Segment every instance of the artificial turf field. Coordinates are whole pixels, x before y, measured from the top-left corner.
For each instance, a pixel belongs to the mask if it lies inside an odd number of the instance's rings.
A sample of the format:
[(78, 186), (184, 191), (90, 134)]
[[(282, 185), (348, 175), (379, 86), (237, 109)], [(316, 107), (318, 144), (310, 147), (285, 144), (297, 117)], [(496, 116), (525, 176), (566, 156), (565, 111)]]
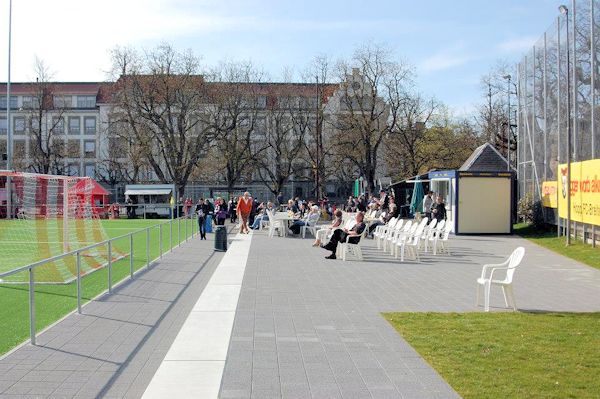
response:
[[(2, 327), (0, 331), (0, 355), (29, 338), (28, 284), (0, 284), (0, 319)], [(163, 224), (162, 248), (164, 253), (170, 249), (170, 230), (168, 221), (162, 220), (121, 219), (119, 220), (103, 220), (102, 223), (109, 238), (118, 237), (137, 230), (142, 230), (134, 235), (133, 248), (133, 257), (134, 269), (137, 270), (145, 266), (147, 261), (146, 246), (146, 233), (145, 228), (153, 226), (150, 230), (150, 260), (157, 259), (160, 249), (158, 224)], [(35, 293), (36, 319), (36, 331), (40, 331), (75, 309), (77, 306), (76, 281), (66, 284), (36, 284)], [(108, 270), (104, 267), (82, 278), (82, 303), (86, 302), (108, 289)], [(113, 285), (128, 276), (130, 269), (129, 246), (129, 238), (115, 240), (113, 246), (121, 251), (124, 257), (114, 262), (112, 266), (112, 279)], [(195, 220), (187, 219), (180, 222), (174, 221), (173, 226), (172, 243), (173, 247), (183, 240), (197, 230)]]

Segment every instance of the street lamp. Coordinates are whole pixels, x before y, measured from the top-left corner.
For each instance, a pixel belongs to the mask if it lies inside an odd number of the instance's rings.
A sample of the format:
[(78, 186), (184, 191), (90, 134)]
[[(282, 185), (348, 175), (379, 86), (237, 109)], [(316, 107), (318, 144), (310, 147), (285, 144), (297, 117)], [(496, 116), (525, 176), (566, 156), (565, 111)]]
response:
[(572, 136), (571, 123), (571, 110), (570, 65), (569, 15), (569, 10), (564, 4), (559, 7), (559, 12), (565, 16), (566, 20), (566, 30), (567, 78), (567, 152), (566, 156), (567, 168), (567, 180), (566, 184), (567, 200), (566, 246), (571, 244), (571, 235), (570, 231), (571, 225), (571, 150), (572, 142), (571, 134)]
[(511, 106), (510, 102), (511, 92), (511, 76), (512, 75), (508, 74), (502, 77), (507, 80), (508, 84), (507, 96), (508, 96), (508, 108), (507, 131), (507, 170), (510, 171), (510, 164), (511, 166), (510, 157), (510, 149), (511, 144), (510, 140), (512, 131), (511, 130)]

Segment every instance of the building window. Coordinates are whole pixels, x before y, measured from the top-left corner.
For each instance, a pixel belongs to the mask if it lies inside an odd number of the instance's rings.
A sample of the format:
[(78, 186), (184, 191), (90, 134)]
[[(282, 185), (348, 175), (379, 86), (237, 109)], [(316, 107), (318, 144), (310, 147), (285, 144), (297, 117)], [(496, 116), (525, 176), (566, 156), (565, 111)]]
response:
[(91, 135), (96, 134), (96, 118), (94, 117), (86, 117), (84, 118), (84, 122), (85, 134), (87, 135)]
[(81, 133), (80, 124), (80, 118), (78, 117), (69, 117), (69, 134), (79, 134)]
[(96, 106), (96, 96), (91, 95), (93, 96), (77, 96), (77, 108), (95, 108)]
[[(4, 96), (0, 96), (0, 108), (5, 109), (7, 108), (7, 98), (5, 94)], [(11, 96), (10, 99), (10, 105), (11, 109), (17, 109), (17, 96)]]
[(25, 118), (23, 117), (15, 117), (13, 120), (14, 127), (13, 130), (15, 134), (23, 134), (25, 130)]
[(54, 107), (57, 108), (71, 108), (72, 106), (72, 96), (59, 95), (55, 95), (53, 101), (54, 99)]
[(84, 167), (84, 175), (88, 177), (95, 178), (95, 165), (93, 164), (85, 164)]
[(39, 101), (38, 97), (32, 96), (23, 96), (22, 99), (22, 105), (23, 109), (35, 109), (39, 108)]
[(52, 119), (52, 125), (50, 130), (55, 134), (64, 134), (64, 118), (54, 117)]
[(257, 102), (257, 108), (262, 109), (266, 108), (267, 97), (265, 96), (259, 96)]
[(7, 120), (5, 116), (4, 118), (0, 118), (0, 134), (5, 135), (7, 134)]
[(92, 140), (88, 140), (84, 141), (84, 157), (87, 158), (95, 158), (96, 154), (96, 142)]

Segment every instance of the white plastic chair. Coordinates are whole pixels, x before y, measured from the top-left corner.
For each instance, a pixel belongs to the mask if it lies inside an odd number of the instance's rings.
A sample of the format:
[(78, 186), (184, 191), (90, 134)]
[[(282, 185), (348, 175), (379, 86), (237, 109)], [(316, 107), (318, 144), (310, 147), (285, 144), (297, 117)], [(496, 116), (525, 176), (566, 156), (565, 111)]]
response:
[(418, 223), (420, 224), (413, 224), (409, 233), (400, 238), (396, 243), (394, 250), (394, 255), (397, 260), (398, 256), (398, 252), (400, 252), (400, 259), (403, 263), (405, 257), (406, 249), (409, 248), (413, 254), (414, 258), (418, 261), (420, 261), (418, 251), (419, 251), (418, 247), (425, 227), (424, 224)]
[(403, 221), (400, 219), (392, 218), (387, 225), (377, 226), (373, 234), (376, 240), (377, 245), (377, 249), (380, 249), (382, 240), (386, 238), (388, 234), (395, 229), (398, 225), (402, 225)]
[[(357, 259), (362, 261), (363, 259), (362, 251), (361, 246), (361, 241), (366, 237), (368, 233), (368, 229), (365, 227), (364, 231), (359, 237), (356, 243), (343, 242), (345, 243), (338, 243), (338, 247), (336, 252), (341, 255), (342, 260), (346, 262), (348, 255), (352, 255)], [(348, 237), (347, 239), (347, 240), (352, 237)]]
[(268, 223), (269, 231), (268, 235), (270, 238), (274, 237), (276, 229), (278, 231), (278, 235), (282, 236), (285, 234), (285, 230), (286, 226), (284, 225), (284, 221), (280, 219), (277, 219), (276, 216), (275, 212), (268, 210), (267, 209), (267, 214), (269, 218), (269, 225)]
[(420, 241), (419, 242), (419, 250), (421, 247), (422, 242), (426, 245), (427, 245), (426, 241), (428, 240), (429, 236), (431, 233), (435, 228), (437, 224), (437, 219), (432, 219), (429, 223), (424, 226)]
[[(513, 310), (517, 309), (512, 285), (514, 273), (517, 267), (521, 262), (525, 253), (525, 249), (522, 247), (517, 247), (506, 261), (500, 264), (487, 264), (483, 266), (481, 277), (477, 279), (476, 306), (479, 306), (480, 300), (480, 286), (482, 286), (484, 291), (484, 311), (489, 312), (490, 293), (492, 285), (499, 285), (502, 289), (505, 303), (507, 308), (512, 306)], [(494, 279), (494, 273), (499, 270), (506, 270), (506, 274), (504, 279)], [(509, 304), (508, 297), (510, 297), (511, 306)], [(489, 276), (487, 275), (489, 270)]]
[(451, 222), (447, 221), (442, 231), (438, 233), (434, 239), (433, 246), (433, 254), (436, 255), (438, 251), (438, 245), (440, 248), (440, 252), (444, 251), (451, 255), (449, 241), (450, 234), (453, 229), (453, 225)]
[[(434, 228), (430, 228), (428, 232), (427, 236), (425, 240), (425, 245), (424, 252), (428, 252), (429, 248), (429, 243), (431, 242), (433, 248), (433, 244), (436, 236), (440, 235), (442, 232), (446, 221), (442, 219), (438, 222), (437, 223)], [(438, 219), (433, 219), (436, 220)]]
[(390, 254), (393, 255), (396, 243), (406, 235), (408, 234), (411, 229), (413, 225), (418, 225), (409, 219), (403, 226), (396, 225), (396, 228), (389, 233), (383, 244), (383, 250), (385, 253), (388, 249), (387, 246), (389, 245)]
[(312, 222), (309, 217), (305, 222), (305, 225), (301, 226), (301, 230), (302, 238), (305, 238), (306, 232), (307, 230), (311, 232), (313, 236), (315, 236), (316, 238), (317, 227), (316, 227), (318, 222), (320, 218), (320, 213), (319, 216)]

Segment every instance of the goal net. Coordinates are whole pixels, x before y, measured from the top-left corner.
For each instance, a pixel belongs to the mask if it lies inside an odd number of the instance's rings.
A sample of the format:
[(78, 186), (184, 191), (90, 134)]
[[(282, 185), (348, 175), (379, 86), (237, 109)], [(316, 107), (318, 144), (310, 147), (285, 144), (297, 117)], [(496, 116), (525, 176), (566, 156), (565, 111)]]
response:
[[(89, 178), (0, 171), (0, 272), (6, 272), (32, 263), (91, 245), (108, 239), (99, 217), (99, 209), (94, 206), (92, 195), (94, 182)], [(76, 278), (77, 268), (75, 256), (68, 256), (36, 268), (35, 281), (42, 283), (66, 283)], [(106, 264), (108, 260), (107, 246), (100, 246), (81, 253), (81, 274), (86, 274), (99, 268)], [(28, 280), (27, 272), (5, 277), (2, 282), (20, 283)]]

